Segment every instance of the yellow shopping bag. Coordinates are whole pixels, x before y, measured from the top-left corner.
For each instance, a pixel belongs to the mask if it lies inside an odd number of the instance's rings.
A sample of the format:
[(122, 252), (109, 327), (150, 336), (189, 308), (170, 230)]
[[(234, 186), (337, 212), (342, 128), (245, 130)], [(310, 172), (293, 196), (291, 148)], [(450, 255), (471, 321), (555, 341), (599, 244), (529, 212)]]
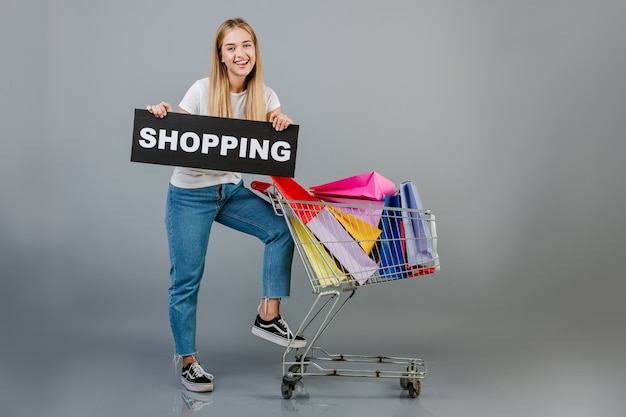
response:
[(382, 232), (382, 230), (363, 220), (341, 210), (336, 207), (328, 206), (329, 210), (331, 210), (337, 219), (354, 239), (358, 242), (362, 249), (369, 255), (376, 242)]
[(340, 270), (335, 261), (325, 248), (299, 219), (294, 217), (290, 219), (293, 227), (312, 268), (316, 274), (320, 286), (336, 285), (341, 281), (346, 281), (348, 278), (346, 274)]

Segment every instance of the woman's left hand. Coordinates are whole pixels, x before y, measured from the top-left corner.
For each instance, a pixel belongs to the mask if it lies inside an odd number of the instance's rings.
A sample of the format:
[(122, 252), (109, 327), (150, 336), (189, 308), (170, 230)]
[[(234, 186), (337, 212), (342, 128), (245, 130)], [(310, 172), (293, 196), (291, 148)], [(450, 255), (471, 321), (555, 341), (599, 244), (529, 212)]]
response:
[(270, 114), (269, 122), (273, 124), (272, 125), (276, 131), (282, 131), (292, 124), (294, 123), (288, 116), (279, 112)]

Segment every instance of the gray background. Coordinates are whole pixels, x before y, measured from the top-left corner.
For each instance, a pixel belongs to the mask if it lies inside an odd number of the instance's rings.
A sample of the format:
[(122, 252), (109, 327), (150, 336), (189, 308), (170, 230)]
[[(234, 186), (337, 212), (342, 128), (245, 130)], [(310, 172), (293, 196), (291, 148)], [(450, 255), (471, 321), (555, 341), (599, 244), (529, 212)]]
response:
[[(80, 396), (93, 407), (92, 415), (109, 414), (94, 392), (99, 387), (89, 369), (131, 382), (141, 368), (170, 367), (173, 348), (167, 320), (168, 253), (163, 223), (165, 195), (171, 167), (129, 163), (133, 109), (164, 100), (176, 105), (192, 82), (207, 75), (215, 27), (229, 17), (247, 18), (259, 36), (267, 84), (277, 91), (284, 111), (301, 126), (296, 179), (306, 187), (374, 169), (393, 181), (416, 180), (425, 205), (437, 214), (442, 271), (433, 277), (364, 289), (327, 337), (334, 346), (348, 350), (418, 355), (471, 365), (467, 373), (506, 382), (512, 391), (602, 399), (599, 410), (622, 407), (615, 393), (624, 380), (624, 274), (626, 191), (626, 94), (625, 3), (617, 0), (476, 1), (161, 1), (2, 1), (0, 12), (0, 55), (2, 62), (0, 124), (0, 318), (1, 412), (8, 416), (46, 403), (47, 415), (75, 415), (65, 398)], [(222, 227), (215, 227), (207, 257), (208, 272), (201, 293), (199, 349), (208, 368), (233, 357), (280, 366), (280, 353), (252, 337), (249, 330), (260, 298), (261, 243)], [(304, 271), (298, 258), (294, 260), (292, 297), (282, 310), (294, 327), (314, 300)], [(137, 373), (115, 375), (116, 363)]]

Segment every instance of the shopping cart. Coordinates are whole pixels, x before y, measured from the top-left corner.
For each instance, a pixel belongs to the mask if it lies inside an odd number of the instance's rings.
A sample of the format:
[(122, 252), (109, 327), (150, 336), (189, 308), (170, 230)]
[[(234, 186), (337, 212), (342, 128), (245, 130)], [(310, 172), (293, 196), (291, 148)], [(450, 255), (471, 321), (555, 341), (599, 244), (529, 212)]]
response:
[[(334, 376), (388, 378), (398, 379), (401, 387), (414, 399), (421, 393), (421, 380), (427, 375), (427, 365), (423, 359), (399, 357), (332, 354), (317, 344), (319, 340), (360, 288), (436, 273), (440, 267), (437, 251), (437, 238), (434, 214), (427, 210), (416, 210), (390, 206), (374, 206), (366, 204), (346, 204), (325, 202), (317, 200), (288, 200), (275, 184), (253, 181), (251, 187), (267, 196), (277, 215), (284, 217), (303, 263), (316, 298), (295, 334), (314, 334), (307, 340), (307, 346), (299, 349), (288, 346), (283, 355), (282, 365), (283, 373), (281, 392), (284, 399), (291, 398), (298, 383), (306, 376)], [(419, 225), (417, 233), (404, 233), (406, 223)], [(340, 362), (343, 369), (333, 367)]]

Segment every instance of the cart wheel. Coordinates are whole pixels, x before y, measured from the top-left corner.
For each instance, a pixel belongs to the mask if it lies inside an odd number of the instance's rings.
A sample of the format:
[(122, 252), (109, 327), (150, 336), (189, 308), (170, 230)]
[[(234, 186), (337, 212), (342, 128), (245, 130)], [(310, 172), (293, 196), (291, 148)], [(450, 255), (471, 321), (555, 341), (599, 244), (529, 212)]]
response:
[(282, 383), (281, 388), (281, 393), (283, 398), (285, 399), (289, 399), (292, 397), (294, 386), (290, 385), (286, 383)]
[(407, 385), (408, 393), (411, 398), (416, 398), (420, 395), (421, 391), (421, 384), (419, 380), (415, 382), (409, 382)]
[[(289, 372), (300, 374), (300, 370), (301, 366), (298, 364), (292, 364), (288, 369)], [(302, 373), (305, 373), (307, 370), (307, 366), (302, 364)]]
[(400, 385), (403, 390), (407, 390), (408, 388), (408, 379), (405, 377), (401, 377), (400, 380)]

